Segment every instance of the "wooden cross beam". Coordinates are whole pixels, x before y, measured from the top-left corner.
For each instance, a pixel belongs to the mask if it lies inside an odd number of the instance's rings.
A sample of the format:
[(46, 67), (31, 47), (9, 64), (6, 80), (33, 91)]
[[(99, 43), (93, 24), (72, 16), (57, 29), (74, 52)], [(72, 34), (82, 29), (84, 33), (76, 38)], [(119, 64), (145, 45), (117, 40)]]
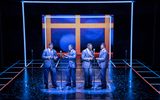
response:
[[(110, 37), (109, 39), (110, 33), (110, 28), (114, 28), (113, 27), (113, 23), (111, 23), (111, 27), (110, 26), (110, 20), (112, 20), (108, 17), (103, 17), (105, 18), (105, 22), (103, 23), (81, 23), (80, 20), (80, 15), (75, 15), (76, 21), (75, 19), (75, 23), (51, 23), (51, 18), (47, 18), (51, 16), (52, 15), (45, 15), (47, 16), (46, 21), (46, 36), (47, 42), (46, 42), (47, 44), (51, 42), (51, 29), (56, 28), (75, 28), (76, 32), (75, 30), (76, 34), (75, 32), (76, 40), (76, 48), (77, 54), (80, 54), (81, 53), (80, 46), (81, 41), (80, 40), (80, 32), (81, 34), (80, 29), (83, 28), (104, 28), (105, 30), (104, 36), (105, 38), (104, 42), (105, 42), (107, 50), (109, 51), (109, 45)], [(45, 24), (43, 22), (42, 26), (44, 30), (45, 27)], [(110, 15), (106, 15), (104, 16), (108, 16)]]

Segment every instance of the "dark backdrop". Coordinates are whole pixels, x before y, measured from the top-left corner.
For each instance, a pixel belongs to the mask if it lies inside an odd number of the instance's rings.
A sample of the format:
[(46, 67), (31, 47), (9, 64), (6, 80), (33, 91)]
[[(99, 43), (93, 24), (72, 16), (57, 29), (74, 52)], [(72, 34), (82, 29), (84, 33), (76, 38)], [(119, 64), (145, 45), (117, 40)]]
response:
[[(130, 17), (130, 12), (129, 14), (130, 8), (126, 3), (123, 7), (119, 4), (114, 5), (96, 4), (91, 5), (89, 4), (81, 4), (75, 5), (71, 4), (63, 5), (51, 4), (45, 6), (41, 4), (37, 5), (30, 4), (26, 4), (26, 22), (27, 42), (27, 57), (31, 59), (31, 50), (34, 49), (34, 58), (40, 58), (43, 48), (42, 44), (41, 15), (46, 14), (102, 14), (106, 14), (106, 13), (115, 15), (114, 16), (115, 27), (114, 46), (113, 50), (115, 58), (124, 58), (125, 50), (129, 50), (129, 34), (130, 22), (129, 23)], [(160, 37), (159, 33), (160, 15), (159, 10), (160, 12), (160, 5), (155, 1), (138, 0), (135, 2), (134, 17), (134, 35), (133, 44), (133, 58), (139, 59), (148, 65), (154, 66), (157, 69), (160, 64)], [(5, 0), (5, 2), (0, 3), (0, 51), (0, 67), (4, 66), (8, 66), (19, 59), (23, 59), (23, 45), (22, 22), (22, 17), (21, 4), (20, 0)]]

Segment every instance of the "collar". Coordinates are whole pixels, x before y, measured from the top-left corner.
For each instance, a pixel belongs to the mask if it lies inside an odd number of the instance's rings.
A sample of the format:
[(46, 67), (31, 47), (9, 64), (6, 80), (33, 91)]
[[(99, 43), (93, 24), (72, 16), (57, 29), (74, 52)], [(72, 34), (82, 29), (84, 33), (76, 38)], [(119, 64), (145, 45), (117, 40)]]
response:
[(87, 48), (86, 49), (88, 51), (92, 51)]
[(89, 51), (88, 47), (86, 50), (91, 57), (93, 57), (93, 55), (91, 51), (90, 49)]
[(104, 49), (103, 47), (102, 51), (106, 51), (105, 47)]
[(48, 48), (49, 51), (52, 51), (53, 49)]
[(72, 52), (74, 50), (72, 49), (68, 52)]

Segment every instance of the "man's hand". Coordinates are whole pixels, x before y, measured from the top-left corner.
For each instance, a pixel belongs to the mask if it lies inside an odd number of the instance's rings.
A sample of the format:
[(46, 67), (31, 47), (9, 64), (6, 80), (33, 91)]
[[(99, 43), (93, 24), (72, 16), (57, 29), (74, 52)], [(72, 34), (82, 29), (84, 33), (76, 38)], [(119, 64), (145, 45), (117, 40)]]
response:
[(51, 56), (47, 56), (47, 59), (51, 59)]
[(89, 58), (87, 59), (89, 60), (93, 60), (93, 58), (91, 57)]
[(54, 60), (57, 60), (58, 57), (56, 56), (54, 56)]
[(68, 54), (64, 54), (64, 58), (68, 58), (69, 57)]
[(64, 54), (64, 56), (68, 56), (68, 54)]

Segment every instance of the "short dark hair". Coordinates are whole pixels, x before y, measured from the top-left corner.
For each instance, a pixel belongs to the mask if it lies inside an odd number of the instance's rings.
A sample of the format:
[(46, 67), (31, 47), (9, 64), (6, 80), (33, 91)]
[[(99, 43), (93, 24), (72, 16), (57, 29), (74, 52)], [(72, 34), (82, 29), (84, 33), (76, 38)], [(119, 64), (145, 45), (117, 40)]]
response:
[(101, 46), (102, 44), (105, 48), (106, 46), (106, 44), (105, 43), (101, 43)]
[(87, 47), (93, 44), (89, 43), (88, 42)]
[(51, 46), (49, 45), (53, 45), (53, 43), (51, 41), (48, 45)]
[(71, 44), (68, 45), (71, 46), (73, 49), (73, 45)]

